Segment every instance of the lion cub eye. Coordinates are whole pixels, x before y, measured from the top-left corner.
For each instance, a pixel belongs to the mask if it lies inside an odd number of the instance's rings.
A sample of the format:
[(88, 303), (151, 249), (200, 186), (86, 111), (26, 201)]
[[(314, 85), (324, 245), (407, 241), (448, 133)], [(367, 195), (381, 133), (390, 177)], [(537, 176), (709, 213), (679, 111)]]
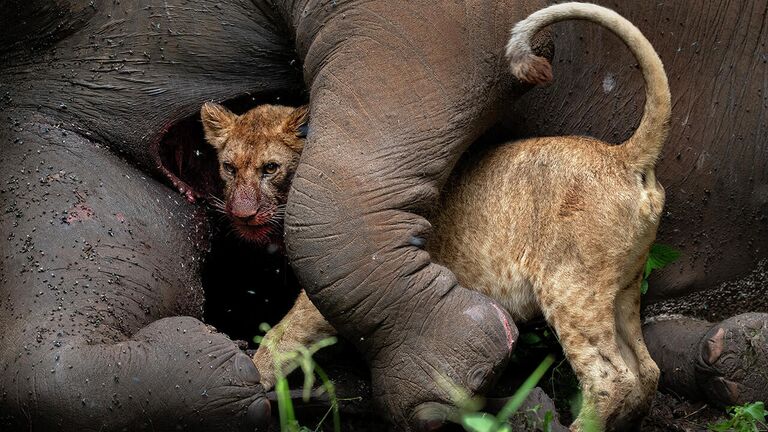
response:
[(228, 175), (233, 176), (235, 175), (236, 171), (236, 169), (231, 163), (227, 162), (223, 162), (222, 165), (223, 169)]
[(262, 169), (265, 174), (274, 174), (278, 169), (280, 165), (278, 163), (274, 162), (270, 162), (265, 164), (264, 164)]

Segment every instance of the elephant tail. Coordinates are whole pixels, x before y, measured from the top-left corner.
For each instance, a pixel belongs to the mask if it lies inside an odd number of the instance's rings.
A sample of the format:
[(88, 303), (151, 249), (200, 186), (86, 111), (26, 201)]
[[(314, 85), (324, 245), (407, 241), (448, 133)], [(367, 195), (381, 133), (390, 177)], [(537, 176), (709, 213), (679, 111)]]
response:
[(609, 29), (624, 42), (636, 58), (644, 77), (646, 90), (646, 98), (643, 116), (635, 133), (619, 147), (624, 154), (628, 164), (640, 170), (650, 169), (654, 166), (668, 135), (668, 131), (671, 113), (671, 97), (667, 78), (661, 60), (651, 44), (633, 24), (614, 11), (594, 4), (574, 2), (551, 5), (534, 13), (513, 27), (506, 51), (513, 75), (522, 81), (533, 84), (540, 84), (548, 82), (552, 79), (551, 65), (547, 60), (534, 54), (530, 46), (530, 40), (539, 30), (553, 23), (570, 19), (591, 21)]

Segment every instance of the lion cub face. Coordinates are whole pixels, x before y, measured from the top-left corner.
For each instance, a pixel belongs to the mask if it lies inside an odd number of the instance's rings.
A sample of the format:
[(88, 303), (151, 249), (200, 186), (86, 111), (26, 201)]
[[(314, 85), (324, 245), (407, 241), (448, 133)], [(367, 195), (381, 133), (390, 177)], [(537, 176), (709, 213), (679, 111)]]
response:
[(297, 108), (269, 105), (260, 106), (238, 116), (219, 104), (205, 103), (200, 111), (206, 140), (217, 150), (220, 174), (225, 182), (225, 211), (232, 221), (235, 228), (243, 238), (263, 246), (271, 242), (281, 243), (284, 208), (293, 175), (296, 169), (303, 146), (308, 116), (307, 105)]

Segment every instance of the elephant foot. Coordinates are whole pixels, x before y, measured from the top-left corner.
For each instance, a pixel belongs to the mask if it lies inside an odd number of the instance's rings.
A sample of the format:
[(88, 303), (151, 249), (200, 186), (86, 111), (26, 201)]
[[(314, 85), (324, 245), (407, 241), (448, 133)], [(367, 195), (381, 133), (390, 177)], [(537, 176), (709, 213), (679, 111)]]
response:
[(644, 327), (644, 334), (650, 353), (663, 372), (659, 388), (695, 400), (703, 398), (717, 406), (739, 405), (768, 399), (768, 347), (768, 313), (744, 313), (715, 324), (686, 317), (679, 317), (649, 322)]
[[(453, 289), (419, 329), (412, 332), (399, 333), (403, 337), (397, 349), (388, 350), (385, 355), (378, 356), (372, 363), (372, 378), (373, 388), (381, 392), (374, 397), (391, 413), (410, 413), (410, 418), (395, 419), (395, 423), (417, 430), (439, 430), (446, 424), (450, 413), (463, 403), (462, 396), (485, 392), (489, 388), (506, 364), (517, 340), (518, 331), (508, 314), (495, 303), (482, 295), (462, 289)], [(449, 312), (450, 305), (461, 306)]]
[(749, 402), (768, 400), (768, 336), (768, 313), (745, 313), (725, 320), (713, 326), (702, 339), (700, 346), (700, 354), (696, 364), (697, 380), (708, 399), (722, 406), (743, 404)]
[[(568, 427), (562, 425), (554, 403), (550, 397), (540, 388), (536, 387), (531, 391), (517, 411), (506, 421), (515, 431), (522, 432), (550, 431), (559, 432), (568, 431)], [(451, 432), (461, 430), (457, 425), (462, 423), (461, 412), (455, 408), (439, 403), (425, 403), (418, 408), (417, 415), (421, 420), (418, 430), (429, 431)], [(492, 415), (497, 415), (512, 398), (487, 398), (483, 411)]]

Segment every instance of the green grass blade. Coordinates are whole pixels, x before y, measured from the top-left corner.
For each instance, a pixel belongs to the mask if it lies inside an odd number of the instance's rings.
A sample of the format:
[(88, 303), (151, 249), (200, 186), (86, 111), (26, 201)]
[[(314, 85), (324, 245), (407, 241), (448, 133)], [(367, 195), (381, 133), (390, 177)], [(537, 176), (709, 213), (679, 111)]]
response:
[(524, 382), (512, 397), (510, 401), (506, 403), (497, 416), (499, 422), (506, 422), (521, 406), (527, 397), (549, 368), (554, 362), (554, 356), (548, 355), (534, 371)]
[(492, 415), (485, 413), (470, 413), (472, 414), (467, 414), (462, 417), (462, 425), (467, 431), (474, 432), (495, 432), (497, 429), (497, 419)]
[[(334, 432), (340, 432), (341, 428), (340, 423), (340, 419), (339, 402), (335, 392), (335, 388), (332, 382), (324, 371), (319, 365), (315, 364), (315, 371), (320, 379), (322, 385), (328, 395), (331, 405), (331, 410), (333, 417), (333, 422)], [(318, 426), (319, 427), (327, 416), (327, 412)]]
[(275, 389), (278, 399), (278, 406), (280, 425), (280, 430), (284, 432), (291, 432), (296, 430), (297, 423), (287, 380), (285, 377), (280, 376), (276, 382)]
[(766, 413), (763, 401), (762, 403), (759, 401), (754, 403), (750, 404), (744, 406), (744, 413), (748, 415), (756, 421), (762, 422), (766, 422)]

